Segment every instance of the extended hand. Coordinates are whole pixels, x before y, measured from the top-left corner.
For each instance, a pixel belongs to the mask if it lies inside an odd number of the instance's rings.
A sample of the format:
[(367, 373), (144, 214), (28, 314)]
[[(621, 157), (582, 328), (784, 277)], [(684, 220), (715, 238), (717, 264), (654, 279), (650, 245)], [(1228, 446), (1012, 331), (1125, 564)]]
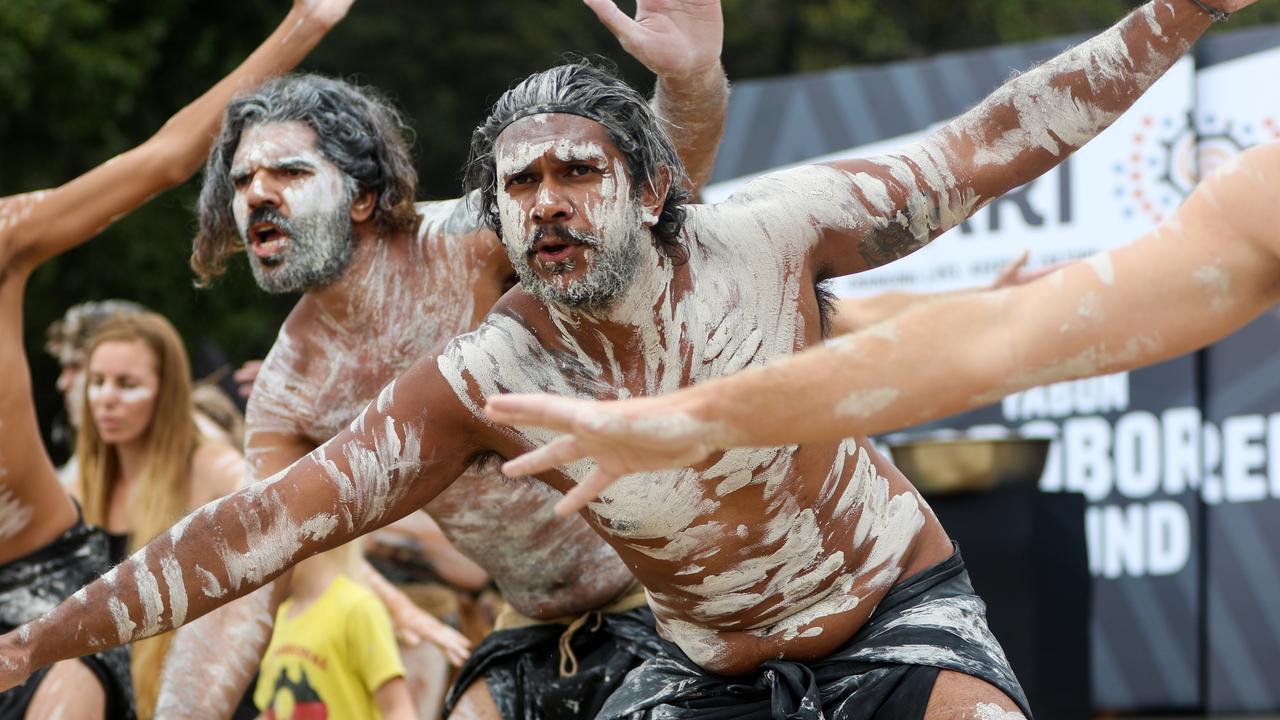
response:
[(334, 26), (343, 19), (355, 0), (294, 0), (293, 8), (298, 11), (328, 27)]
[(392, 619), (398, 641), (413, 648), (425, 640), (437, 645), (445, 654), (451, 664), (460, 667), (469, 658), (472, 648), (471, 641), (459, 632), (416, 605), (411, 604), (397, 608), (392, 615)]
[(502, 395), (489, 398), (485, 413), (496, 422), (515, 426), (532, 425), (569, 433), (544, 446), (503, 464), (503, 474), (514, 477), (544, 472), (564, 464), (589, 457), (597, 461), (597, 467), (555, 506), (556, 513), (563, 516), (579, 510), (622, 475), (639, 472), (686, 467), (702, 460), (724, 443), (716, 424), (699, 421), (680, 410), (674, 396), (607, 402), (588, 401), (548, 395)]
[(617, 38), (624, 49), (659, 77), (683, 77), (718, 66), (723, 40), (723, 18), (719, 0), (638, 0), (636, 16), (633, 20), (619, 9), (613, 0), (584, 0), (602, 22)]

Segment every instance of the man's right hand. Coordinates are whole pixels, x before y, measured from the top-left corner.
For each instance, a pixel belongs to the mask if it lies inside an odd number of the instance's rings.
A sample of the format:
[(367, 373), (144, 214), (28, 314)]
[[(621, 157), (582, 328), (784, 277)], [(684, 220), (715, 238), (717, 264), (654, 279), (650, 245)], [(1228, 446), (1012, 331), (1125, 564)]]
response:
[(638, 0), (634, 20), (618, 8), (614, 0), (584, 0), (600, 20), (615, 36), (624, 49), (660, 78), (677, 78), (693, 76), (711, 70), (720, 75), (719, 63), (723, 40), (723, 18), (719, 0)]

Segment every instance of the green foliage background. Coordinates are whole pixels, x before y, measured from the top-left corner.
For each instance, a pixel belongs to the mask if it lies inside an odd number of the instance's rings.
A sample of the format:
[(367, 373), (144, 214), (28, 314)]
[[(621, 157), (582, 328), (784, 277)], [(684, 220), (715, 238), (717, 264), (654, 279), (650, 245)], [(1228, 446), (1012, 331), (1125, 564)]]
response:
[[(171, 114), (230, 70), (264, 38), (288, 9), (288, 2), (199, 2), (195, 0), (2, 0), (0, 12), (0, 195), (53, 186), (144, 140)], [(618, 61), (625, 75), (646, 87), (652, 82), (578, 0), (359, 0), (346, 20), (309, 59), (304, 69), (348, 77), (380, 88), (403, 107), (416, 129), (415, 151), (423, 198), (455, 196), (469, 133), (492, 100), (514, 80), (554, 63), (567, 52), (603, 54)], [(726, 24), (725, 66), (733, 80), (897, 59), (1096, 29), (1113, 22), (1138, 3), (1134, 0), (896, 0), (723, 0)], [(26, 340), (42, 419), (52, 417), (60, 402), (52, 387), (57, 367), (41, 350), (44, 328), (70, 305), (83, 300), (117, 297), (137, 300), (167, 315), (195, 350), (216, 344), (233, 364), (265, 353), (294, 298), (259, 294), (242, 262), (212, 290), (194, 290), (186, 264), (198, 179), (160, 197), (104, 232), (100, 238), (45, 265), (33, 278), (26, 296)], [(1266, 0), (1231, 22), (1231, 26), (1280, 21), (1278, 4)]]

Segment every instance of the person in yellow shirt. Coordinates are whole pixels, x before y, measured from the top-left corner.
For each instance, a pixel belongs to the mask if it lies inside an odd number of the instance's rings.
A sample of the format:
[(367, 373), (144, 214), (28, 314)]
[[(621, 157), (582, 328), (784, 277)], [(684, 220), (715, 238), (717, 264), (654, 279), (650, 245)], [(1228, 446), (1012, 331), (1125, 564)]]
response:
[(277, 610), (274, 631), (261, 666), (253, 700), (261, 712), (260, 720), (322, 720), (352, 718), (380, 718), (384, 720), (413, 720), (412, 702), (404, 678), (404, 670), (387, 611), (372, 591), (351, 579), (359, 543), (350, 543), (297, 564), (290, 583), (290, 596)]

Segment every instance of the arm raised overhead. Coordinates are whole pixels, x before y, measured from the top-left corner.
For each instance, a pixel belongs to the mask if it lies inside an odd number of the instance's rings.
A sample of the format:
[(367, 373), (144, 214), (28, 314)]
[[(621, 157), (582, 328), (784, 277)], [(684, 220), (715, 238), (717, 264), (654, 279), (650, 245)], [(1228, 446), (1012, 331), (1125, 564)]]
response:
[[(1189, 0), (1154, 0), (1142, 6), (1110, 29), (1029, 71), (1014, 77), (975, 107), (903, 149), (875, 157), (834, 162), (828, 166), (844, 174), (819, 176), (812, 181), (834, 185), (839, 189), (802, 187), (799, 191), (849, 198), (811, 219), (819, 231), (815, 262), (823, 277), (847, 275), (883, 265), (914, 252), (991, 201), (1047, 172), (1114, 122), (1127, 109), (1179, 59), (1212, 22), (1210, 16)], [(1233, 0), (1230, 9), (1239, 9), (1254, 0)]]
[(619, 41), (623, 48), (656, 75), (658, 80), (653, 101), (654, 109), (663, 120), (685, 165), (691, 191), (695, 193), (710, 179), (725, 121), (728, 93), (728, 86), (720, 59), (723, 42), (723, 18), (720, 0), (638, 0), (634, 19), (629, 17), (611, 0), (587, 0), (587, 4)]
[(200, 167), (216, 134), (225, 105), (240, 92), (292, 69), (344, 16), (354, 0), (296, 0), (283, 22), (238, 68), (191, 103), (175, 114), (147, 141), (55, 189), (0, 199), (0, 269), (15, 264), (28, 269), (85, 241), (123, 215), (134, 210), (158, 193), (184, 182)]

